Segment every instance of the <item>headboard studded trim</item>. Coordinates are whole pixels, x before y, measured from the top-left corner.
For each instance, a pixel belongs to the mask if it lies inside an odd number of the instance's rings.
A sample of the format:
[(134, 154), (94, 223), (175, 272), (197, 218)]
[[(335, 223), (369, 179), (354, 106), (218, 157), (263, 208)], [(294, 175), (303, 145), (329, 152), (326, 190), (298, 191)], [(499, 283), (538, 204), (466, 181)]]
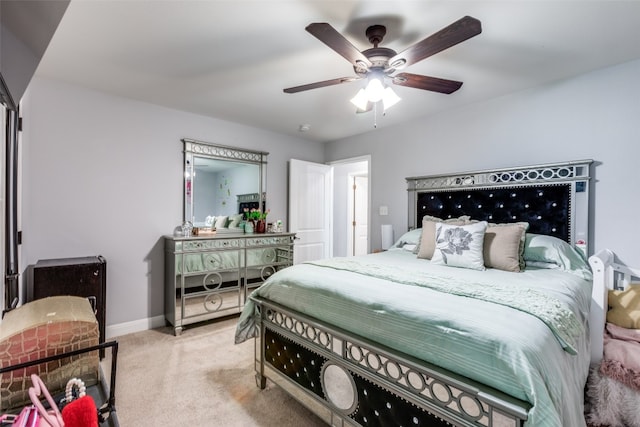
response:
[(446, 219), (463, 215), (468, 215), (475, 219), (498, 223), (525, 221), (529, 223), (529, 233), (554, 235), (575, 245), (577, 234), (586, 239), (588, 224), (588, 185), (590, 178), (589, 167), (593, 160), (580, 161), (443, 175), (407, 178), (409, 195), (409, 228), (420, 227), (423, 215), (430, 215)]
[(566, 241), (570, 241), (571, 206), (571, 184), (557, 184), (544, 186), (498, 187), (494, 188), (423, 192), (418, 194), (416, 224), (420, 224), (422, 218), (426, 215), (430, 215), (445, 219), (458, 217), (462, 215), (469, 215), (472, 219), (483, 220), (493, 223), (506, 223), (524, 221), (529, 223), (529, 232), (533, 233), (553, 235)]

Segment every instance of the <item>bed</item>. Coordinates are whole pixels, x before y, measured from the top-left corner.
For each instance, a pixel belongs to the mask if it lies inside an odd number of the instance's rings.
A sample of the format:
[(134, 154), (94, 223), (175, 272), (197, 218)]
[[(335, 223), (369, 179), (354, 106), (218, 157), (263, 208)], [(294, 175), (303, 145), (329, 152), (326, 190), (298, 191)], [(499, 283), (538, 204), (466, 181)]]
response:
[[(253, 293), (240, 318), (236, 333), (236, 343), (255, 337), (255, 367), (258, 386), (265, 388), (267, 378), (293, 395), (331, 425), (476, 426), (584, 426), (583, 395), (591, 358), (590, 348), (593, 332), (589, 327), (593, 299), (592, 274), (585, 257), (588, 252), (589, 172), (591, 161), (581, 161), (407, 179), (409, 199), (409, 229), (389, 251), (358, 257), (329, 259), (296, 265), (278, 272)], [(485, 253), (484, 240), (490, 227), (494, 237), (519, 227), (520, 234), (511, 235), (509, 256), (495, 258), (496, 252)], [(429, 227), (435, 227), (436, 250), (426, 259), (422, 254), (430, 240)], [(476, 248), (460, 258), (451, 241)], [(460, 230), (474, 238), (462, 240)], [(491, 259), (491, 269), (483, 264)]]

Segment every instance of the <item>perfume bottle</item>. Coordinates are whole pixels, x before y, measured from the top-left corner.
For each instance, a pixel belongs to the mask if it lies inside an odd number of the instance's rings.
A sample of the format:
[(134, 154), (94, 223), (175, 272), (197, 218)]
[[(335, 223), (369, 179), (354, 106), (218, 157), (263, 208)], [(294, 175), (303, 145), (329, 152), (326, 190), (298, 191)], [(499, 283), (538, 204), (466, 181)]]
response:
[(182, 231), (182, 236), (185, 237), (191, 237), (193, 226), (191, 222), (189, 221), (184, 221), (181, 227)]

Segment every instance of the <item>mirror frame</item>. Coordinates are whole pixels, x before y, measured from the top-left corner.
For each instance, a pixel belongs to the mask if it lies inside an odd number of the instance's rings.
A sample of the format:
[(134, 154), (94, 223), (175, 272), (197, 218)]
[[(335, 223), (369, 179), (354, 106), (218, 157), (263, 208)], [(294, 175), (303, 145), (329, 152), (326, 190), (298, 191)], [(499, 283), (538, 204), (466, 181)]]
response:
[(227, 160), (239, 163), (245, 163), (259, 165), (259, 187), (258, 194), (260, 195), (259, 206), (266, 207), (266, 173), (267, 157), (269, 153), (265, 152), (221, 145), (191, 139), (183, 138), (182, 141), (184, 145), (183, 151), (184, 155), (183, 192), (183, 202), (184, 206), (183, 215), (183, 221), (191, 221), (193, 224), (193, 189), (192, 182), (194, 163), (194, 157), (201, 157), (222, 160)]

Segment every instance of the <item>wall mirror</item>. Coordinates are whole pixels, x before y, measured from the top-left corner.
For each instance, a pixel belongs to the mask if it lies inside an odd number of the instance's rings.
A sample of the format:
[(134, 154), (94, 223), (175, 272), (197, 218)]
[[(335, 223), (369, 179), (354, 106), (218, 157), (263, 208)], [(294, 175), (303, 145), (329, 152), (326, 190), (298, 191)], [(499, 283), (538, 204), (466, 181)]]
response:
[(219, 145), (183, 138), (184, 150), (184, 221), (191, 221), (194, 227), (216, 226), (216, 219), (227, 217), (226, 224), (218, 223), (218, 228), (228, 226), (232, 217), (242, 213), (245, 208), (267, 208), (265, 198), (267, 153), (263, 152)]

